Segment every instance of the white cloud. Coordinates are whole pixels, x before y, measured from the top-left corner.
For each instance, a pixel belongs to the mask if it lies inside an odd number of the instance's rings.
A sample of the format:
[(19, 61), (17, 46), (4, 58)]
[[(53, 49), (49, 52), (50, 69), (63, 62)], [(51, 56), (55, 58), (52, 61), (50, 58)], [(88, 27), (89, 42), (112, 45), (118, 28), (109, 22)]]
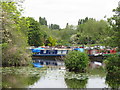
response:
[(118, 4), (118, 1), (120, 0), (26, 0), (23, 7), (25, 8), (24, 12), (26, 12), (22, 15), (27, 16), (29, 16), (34, 17), (37, 21), (40, 15), (42, 17), (46, 17), (46, 18), (48, 22), (48, 23), (59, 24), (62, 28), (65, 27), (66, 23), (73, 24), (73, 25), (77, 25), (78, 19), (88, 17), (92, 17), (97, 19), (98, 20), (103, 19), (106, 14), (108, 18), (109, 17), (112, 16), (112, 9), (116, 8)]

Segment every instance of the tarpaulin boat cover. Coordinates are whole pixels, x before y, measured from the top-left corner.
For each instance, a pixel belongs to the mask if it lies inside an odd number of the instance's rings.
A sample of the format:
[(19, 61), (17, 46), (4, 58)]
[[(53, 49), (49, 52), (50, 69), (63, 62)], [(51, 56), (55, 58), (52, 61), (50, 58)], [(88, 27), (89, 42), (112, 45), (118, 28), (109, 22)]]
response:
[(45, 49), (43, 48), (39, 47), (37, 48), (31, 49), (33, 53), (38, 52), (40, 52), (41, 49)]
[(82, 48), (76, 48), (73, 50), (81, 51), (79, 52), (84, 52), (84, 49)]
[(31, 63), (35, 66), (34, 67), (42, 68), (44, 66), (39, 64), (41, 63)]

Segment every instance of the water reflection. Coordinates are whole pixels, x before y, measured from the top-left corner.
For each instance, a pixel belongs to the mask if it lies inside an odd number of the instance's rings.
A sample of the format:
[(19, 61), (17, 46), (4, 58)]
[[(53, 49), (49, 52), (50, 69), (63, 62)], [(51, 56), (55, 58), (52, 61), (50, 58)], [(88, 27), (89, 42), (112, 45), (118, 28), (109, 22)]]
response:
[(77, 78), (71, 79), (67, 79), (66, 77), (65, 81), (69, 89), (70, 88), (86, 88), (87, 80), (88, 79), (81, 80), (75, 79)]
[(88, 82), (87, 83), (86, 88), (108, 88), (108, 86), (109, 85), (105, 84), (105, 77), (102, 77), (94, 75), (93, 76), (89, 76)]
[(106, 82), (110, 87), (114, 89), (114, 88), (117, 89), (119, 88), (120, 90), (120, 74), (118, 70), (118, 73), (113, 72), (115, 73), (108, 73), (106, 76)]
[(39, 80), (41, 76), (40, 73), (39, 69), (37, 70), (34, 68), (31, 69), (27, 68), (18, 68), (20, 69), (16, 68), (12, 69), (14, 68), (5, 68), (7, 69), (3, 69), (6, 71), (3, 71), (2, 76), (2, 87), (5, 88), (25, 88), (29, 86), (30, 85), (32, 85)]
[(44, 76), (40, 76), (42, 77), (38, 80), (40, 81), (38, 81), (32, 85), (29, 86), (29, 88), (67, 88), (66, 84), (65, 83), (64, 78), (65, 70), (61, 70), (60, 68), (56, 67), (51, 67), (46, 70), (46, 74)]
[(4, 88), (8, 87), (6, 88), (24, 88), (35, 83), (35, 82), (39, 80), (40, 77), (35, 76), (37, 75), (32, 76), (22, 75), (8, 74), (3, 76), (2, 77), (2, 83), (3, 81), (2, 86)]
[(3, 70), (2, 83), (3, 88), (22, 88), (26, 87), (33, 88), (108, 88), (108, 86), (114, 88), (119, 88), (120, 86), (120, 74), (118, 73), (109, 73), (106, 75), (104, 68), (100, 67), (98, 68), (90, 69), (88, 73), (85, 74), (81, 73), (75, 73), (69, 72), (62, 68), (64, 67), (63, 61), (61, 65), (60, 61), (57, 66), (55, 65), (48, 65), (49, 68), (42, 70), (42, 68), (26, 68), (28, 67), (22, 68), (7, 68)]
[(77, 73), (77, 74), (73, 72), (66, 72), (65, 77), (65, 81), (67, 85), (68, 88), (86, 88), (86, 85), (88, 80), (88, 76), (85, 74), (81, 73)]

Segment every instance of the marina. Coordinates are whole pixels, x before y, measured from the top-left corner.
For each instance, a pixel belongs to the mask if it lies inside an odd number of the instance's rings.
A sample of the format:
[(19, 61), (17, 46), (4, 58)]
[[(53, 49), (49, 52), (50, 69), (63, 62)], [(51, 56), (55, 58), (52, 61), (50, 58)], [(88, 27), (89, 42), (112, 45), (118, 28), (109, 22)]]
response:
[(40, 47), (36, 48), (30, 49), (32, 53), (32, 58), (33, 60), (39, 62), (37, 61), (50, 60), (64, 60), (64, 58), (70, 51), (74, 51), (85, 52), (87, 53), (91, 61), (94, 61), (103, 62), (103, 60), (107, 57), (116, 53), (117, 53), (115, 48), (111, 49), (106, 49), (104, 46), (102, 49), (95, 47), (88, 47), (90, 48), (82, 47), (71, 47), (69, 48), (65, 47), (61, 48), (51, 47)]

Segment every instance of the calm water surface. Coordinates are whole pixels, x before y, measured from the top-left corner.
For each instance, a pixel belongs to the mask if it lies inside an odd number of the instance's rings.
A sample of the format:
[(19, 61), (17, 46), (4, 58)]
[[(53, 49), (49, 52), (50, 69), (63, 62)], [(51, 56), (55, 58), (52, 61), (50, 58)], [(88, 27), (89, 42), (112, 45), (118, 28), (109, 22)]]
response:
[[(117, 89), (120, 85), (120, 80), (119, 76), (115, 75), (107, 74), (106, 76), (106, 74), (102, 68), (95, 68), (90, 70), (89, 73), (85, 74), (77, 74), (69, 72), (62, 68), (59, 68), (62, 66), (50, 66), (50, 67), (46, 69), (36, 68), (25, 68), (27, 67), (21, 68), (4, 68), (2, 79), (2, 86), (5, 88), (25, 88), (23, 87), (30, 88), (102, 88), (117, 87)], [(107, 76), (107, 80), (106, 78)], [(113, 78), (114, 76), (114, 80)]]
[[(66, 81), (65, 78), (66, 70), (64, 70), (53, 68), (49, 68), (48, 70), (47, 68), (47, 72), (46, 75), (41, 77), (37, 82), (32, 85), (29, 86), (29, 88), (69, 88), (74, 87), (74, 84), (78, 83), (74, 81), (76, 80), (71, 81), (73, 80), (71, 79), (70, 79)], [(80, 88), (108, 88), (108, 86), (109, 85), (105, 84), (105, 76), (102, 76), (102, 77), (98, 75), (90, 75), (86, 78), (88, 78), (86, 82), (86, 83), (83, 82), (85, 85), (84, 85), (81, 83), (77, 85), (82, 87)], [(70, 84), (68, 83), (74, 83), (73, 86), (69, 86)], [(78, 81), (82, 82), (82, 81), (78, 80)], [(81, 86), (86, 86), (84, 87)], [(66, 78), (67, 80), (67, 77)], [(76, 88), (76, 85), (75, 86)]]

